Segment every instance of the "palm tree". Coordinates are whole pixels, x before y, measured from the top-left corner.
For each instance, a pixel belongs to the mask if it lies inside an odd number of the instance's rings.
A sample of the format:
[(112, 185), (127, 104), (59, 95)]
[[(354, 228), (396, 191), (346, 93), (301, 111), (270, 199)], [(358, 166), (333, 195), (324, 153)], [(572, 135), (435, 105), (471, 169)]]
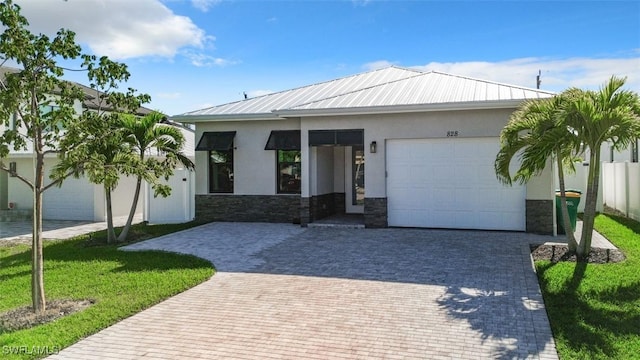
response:
[(67, 141), (74, 143), (74, 139), (81, 138), (85, 141), (71, 151), (59, 154), (59, 161), (53, 168), (51, 178), (56, 179), (69, 172), (75, 178), (86, 175), (89, 181), (96, 184), (102, 184), (105, 191), (107, 227), (107, 243), (112, 243), (116, 241), (116, 237), (113, 222), (111, 193), (118, 185), (120, 174), (134, 174), (140, 166), (138, 158), (128, 143), (124, 141), (124, 132), (116, 126), (116, 119), (122, 115), (115, 113), (101, 115), (95, 112), (86, 112), (83, 116), (83, 120), (74, 127), (67, 129), (66, 136), (61, 142), (61, 146), (68, 146)]
[[(573, 231), (569, 231), (571, 228), (566, 200), (564, 176), (564, 166), (574, 171), (574, 158), (580, 147), (574, 132), (564, 124), (559, 116), (561, 107), (572, 97), (576, 95), (574, 91), (560, 94), (548, 99), (526, 101), (512, 114), (508, 123), (501, 133), (501, 147), (497, 155), (494, 166), (498, 178), (502, 183), (511, 185), (513, 181), (525, 183), (532, 177), (543, 171), (549, 158), (555, 158), (558, 169), (561, 198), (561, 209), (563, 217), (563, 223), (570, 251), (576, 251), (577, 245)], [(517, 156), (522, 160), (520, 166), (512, 179), (510, 171), (510, 166), (512, 159)]]
[[(167, 178), (173, 174), (173, 170), (179, 162), (188, 169), (194, 169), (194, 163), (181, 152), (184, 145), (184, 138), (179, 129), (174, 126), (161, 123), (165, 116), (158, 112), (153, 112), (141, 118), (130, 115), (121, 116), (119, 125), (123, 132), (125, 141), (134, 149), (138, 156), (138, 160), (145, 165), (142, 171), (137, 173), (136, 187), (134, 197), (127, 221), (118, 238), (119, 243), (125, 241), (132, 223), (138, 202), (143, 179), (153, 184), (156, 194), (161, 193), (167, 196), (170, 189), (164, 188), (158, 181), (161, 177)], [(160, 161), (152, 157), (146, 157), (153, 148), (164, 156), (164, 160)]]
[(632, 141), (640, 137), (640, 100), (637, 93), (622, 89), (626, 79), (613, 76), (599, 91), (585, 91), (566, 105), (562, 115), (568, 125), (572, 127), (582, 142), (583, 149), (589, 148), (590, 156), (582, 234), (580, 244), (577, 252), (580, 259), (585, 260), (590, 251), (596, 209), (600, 172), (600, 153), (602, 142), (611, 141), (615, 150), (625, 149)]

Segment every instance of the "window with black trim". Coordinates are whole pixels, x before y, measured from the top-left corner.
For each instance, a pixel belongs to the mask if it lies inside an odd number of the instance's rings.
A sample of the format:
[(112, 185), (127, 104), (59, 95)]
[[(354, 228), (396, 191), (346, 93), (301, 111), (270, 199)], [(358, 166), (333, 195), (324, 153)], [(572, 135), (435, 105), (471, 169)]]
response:
[(233, 185), (234, 181), (233, 162), (233, 149), (227, 150), (209, 150), (209, 193), (233, 193), (234, 189)]
[(289, 194), (297, 194), (301, 193), (301, 150), (277, 150), (277, 171), (278, 193)]

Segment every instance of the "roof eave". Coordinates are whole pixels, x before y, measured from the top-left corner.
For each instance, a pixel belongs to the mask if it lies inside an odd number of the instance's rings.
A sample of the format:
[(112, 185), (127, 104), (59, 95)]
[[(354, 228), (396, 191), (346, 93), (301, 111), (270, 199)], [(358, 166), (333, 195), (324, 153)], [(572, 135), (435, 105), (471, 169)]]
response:
[(357, 115), (385, 114), (394, 113), (429, 112), (438, 111), (472, 110), (495, 109), (504, 109), (517, 108), (526, 99), (519, 99), (515, 100), (482, 101), (430, 104), (395, 105), (393, 106), (378, 106), (346, 108), (308, 109), (291, 109), (275, 110), (274, 114), (285, 118), (292, 117), (315, 116)]
[(273, 113), (257, 113), (245, 114), (239, 113), (241, 114), (224, 114), (202, 115), (177, 115), (169, 117), (169, 120), (179, 122), (191, 124), (201, 122), (233, 121), (260, 120), (283, 120), (283, 118)]

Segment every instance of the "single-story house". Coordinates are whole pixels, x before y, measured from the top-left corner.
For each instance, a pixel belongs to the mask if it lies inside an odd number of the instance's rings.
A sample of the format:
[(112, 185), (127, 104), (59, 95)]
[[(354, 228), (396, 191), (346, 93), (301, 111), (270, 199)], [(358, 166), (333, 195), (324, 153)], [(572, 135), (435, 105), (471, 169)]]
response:
[(196, 219), (214, 221), (241, 221), (298, 222), (304, 226), (332, 214), (349, 213), (363, 214), (365, 227), (411, 227), (508, 230), (553, 234), (555, 229), (553, 171), (551, 167), (525, 185), (504, 186), (497, 181), (494, 171), (494, 160), (499, 148), (499, 134), (514, 110), (525, 100), (552, 97), (550, 92), (433, 71), (426, 72), (392, 66), (386, 68), (190, 112), (171, 117), (175, 121), (196, 124), (196, 173), (195, 206)]

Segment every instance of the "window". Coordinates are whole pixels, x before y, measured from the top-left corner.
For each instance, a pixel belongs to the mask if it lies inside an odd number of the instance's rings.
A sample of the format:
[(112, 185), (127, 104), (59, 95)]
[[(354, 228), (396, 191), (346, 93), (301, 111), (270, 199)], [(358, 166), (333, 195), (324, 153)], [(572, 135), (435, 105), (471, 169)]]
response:
[(233, 185), (234, 176), (233, 169), (233, 149), (227, 150), (209, 150), (209, 193), (233, 193), (234, 190)]
[(297, 194), (301, 193), (301, 151), (297, 150), (277, 150), (277, 161), (278, 193), (286, 193)]
[(11, 118), (10, 130), (18, 130), (17, 123), (17, 113), (13, 113), (12, 117)]
[[(39, 108), (41, 116), (43, 120), (51, 122), (52, 121), (51, 117), (54, 116), (54, 111), (59, 111), (61, 107), (52, 105), (40, 105)], [(51, 132), (55, 127), (59, 131), (64, 129), (64, 124), (62, 120), (57, 120), (53, 126), (51, 124), (47, 126), (44, 130), (45, 133)]]
[(233, 185), (234, 181), (234, 168), (233, 159), (235, 130), (225, 132), (204, 132), (195, 149), (197, 151), (207, 151), (208, 155), (209, 169), (209, 193), (233, 193), (234, 189)]
[(300, 130), (273, 130), (270, 135), (265, 146), (265, 150), (276, 150), (277, 193), (282, 194), (301, 194), (301, 135)]

